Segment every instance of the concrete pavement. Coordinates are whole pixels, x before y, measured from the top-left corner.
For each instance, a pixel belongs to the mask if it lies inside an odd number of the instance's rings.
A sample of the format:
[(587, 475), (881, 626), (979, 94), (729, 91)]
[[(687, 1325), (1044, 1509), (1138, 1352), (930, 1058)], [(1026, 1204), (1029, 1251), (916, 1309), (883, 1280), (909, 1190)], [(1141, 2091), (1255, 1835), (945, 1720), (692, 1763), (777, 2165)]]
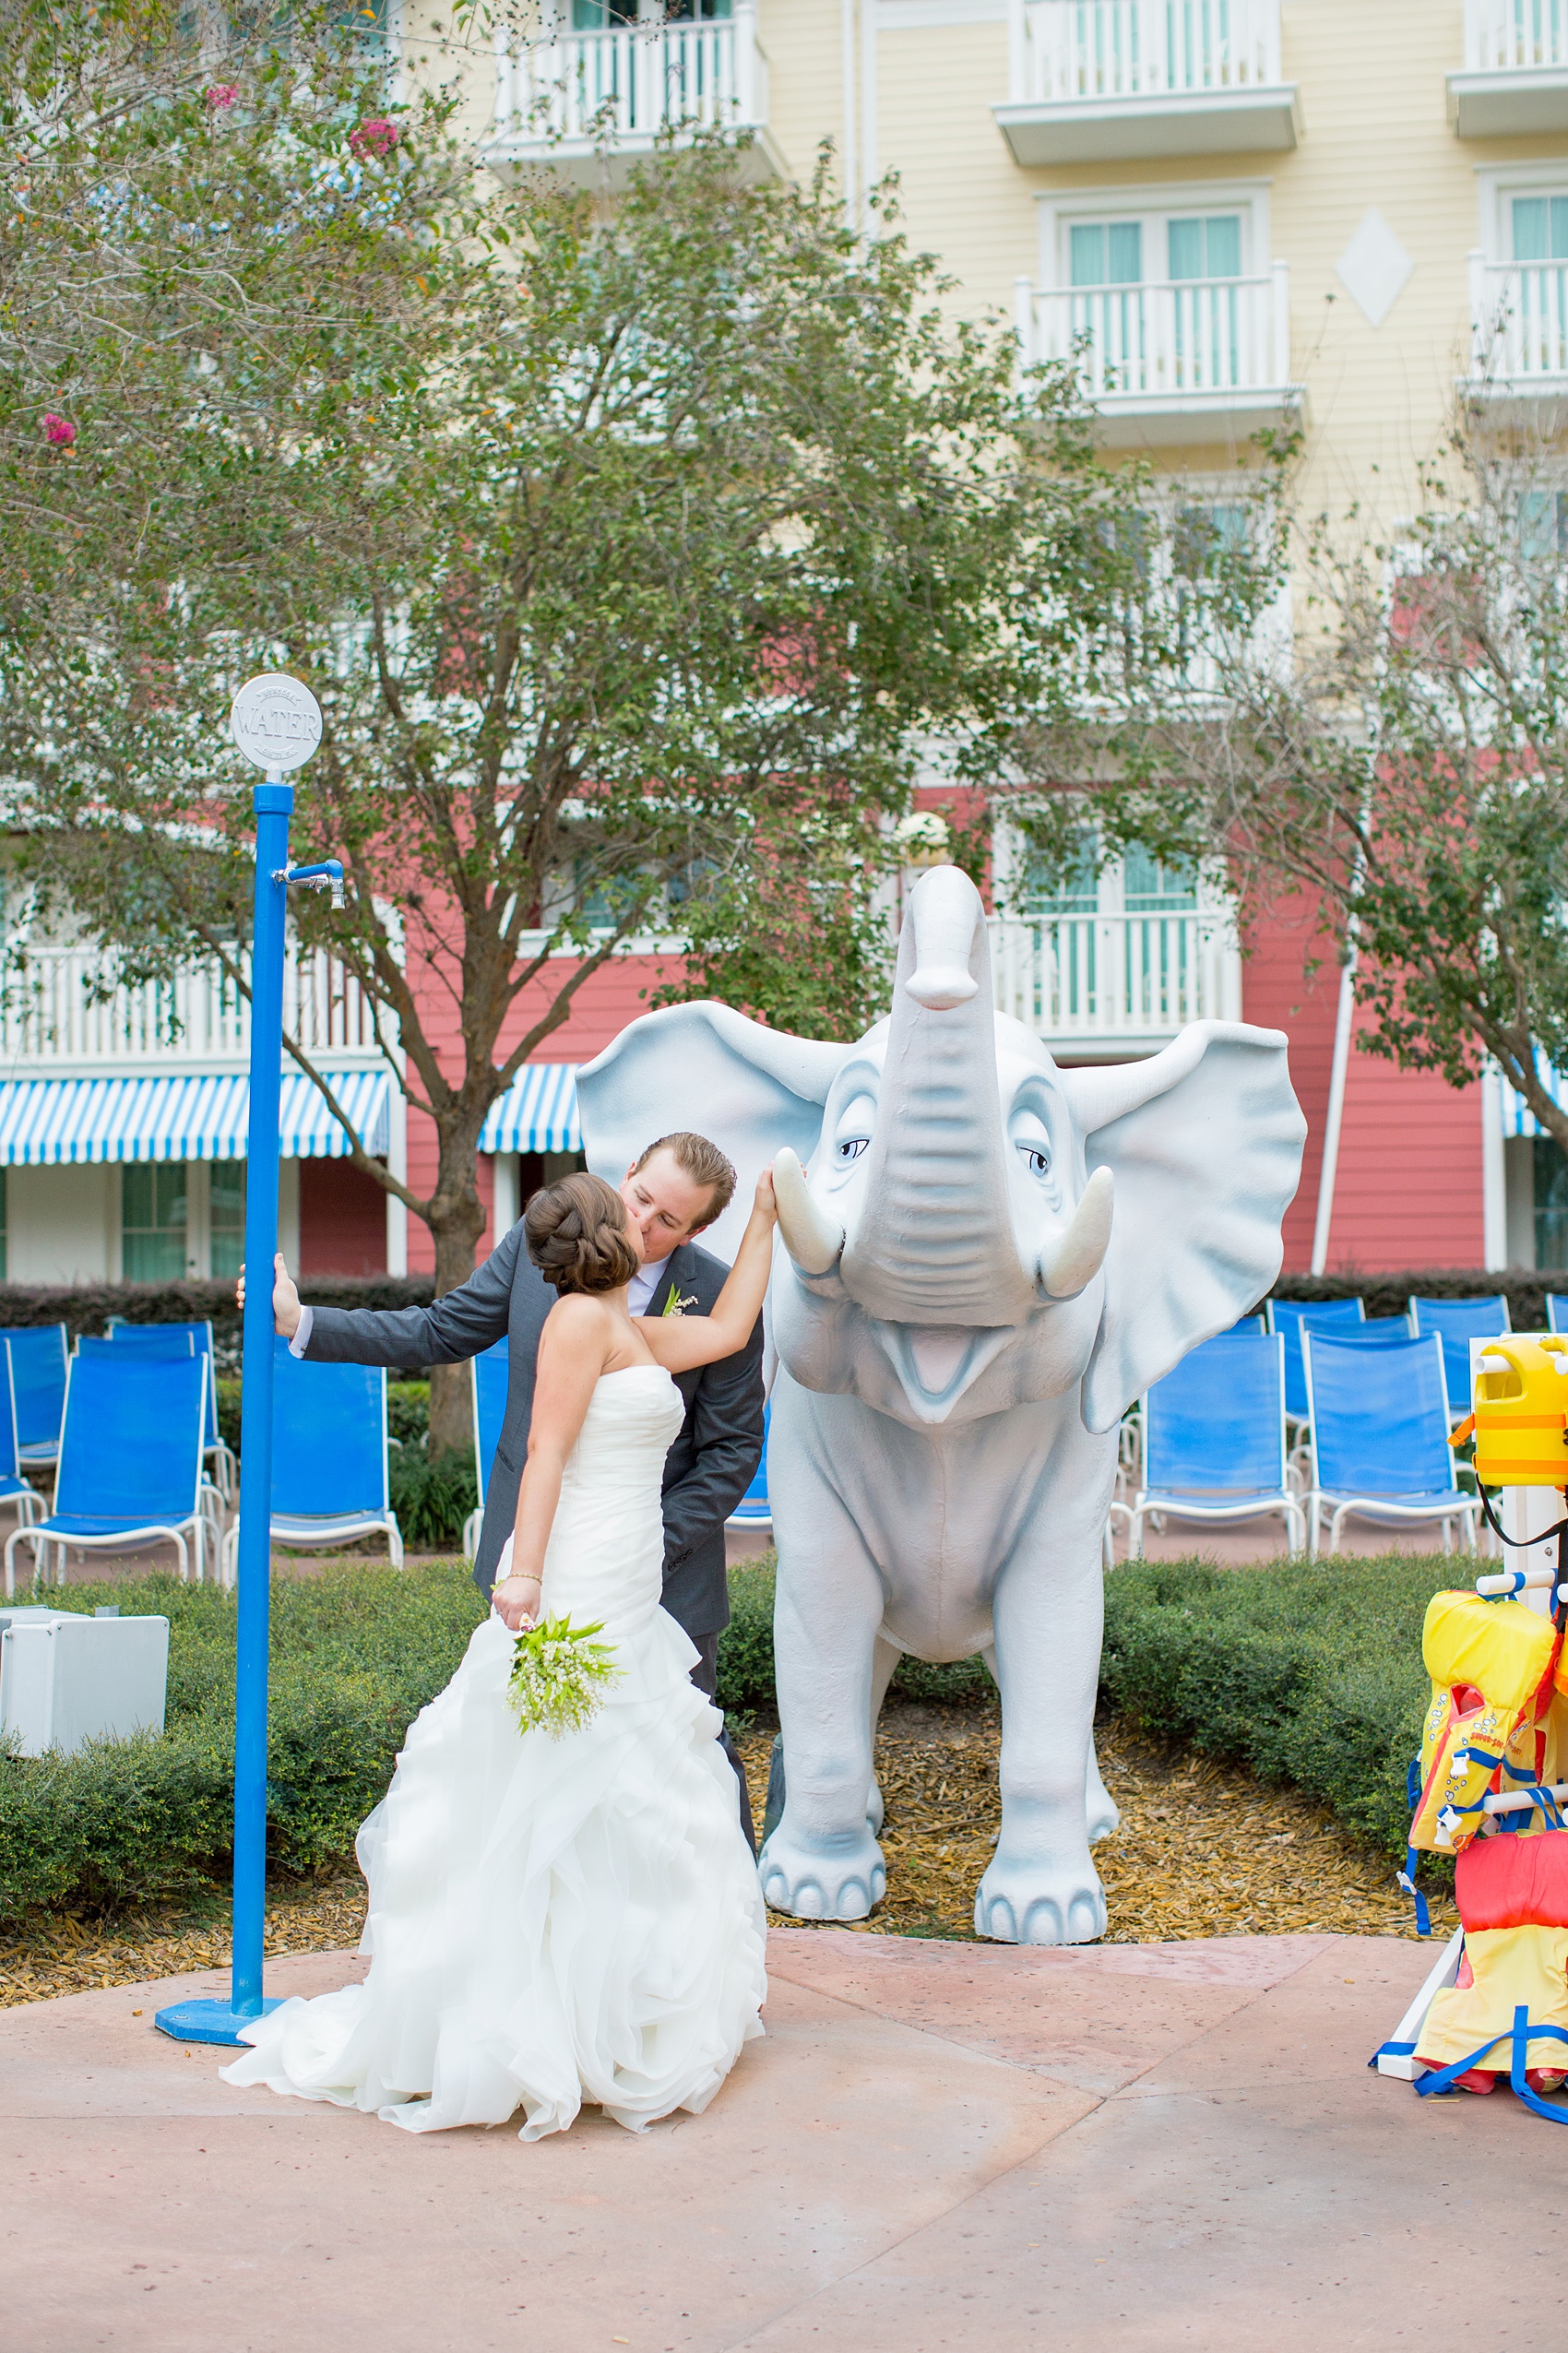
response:
[[(637, 2353), (1009, 2353), (1025, 2348), (1312, 2348), (1478, 2341), (1513, 2352), (1568, 2345), (1561, 2189), (1568, 2146), (1505, 2094), (1427, 2103), (1364, 2067), (1430, 1965), (1431, 1947), (1396, 1940), (1301, 1936), (1038, 1952), (833, 1931), (773, 1934), (766, 2039), (750, 2047), (710, 2111), (631, 2136), (589, 2112), (569, 2134), (525, 2147), (510, 2130), (408, 2136), (366, 2117), (222, 2086), (217, 2051), (166, 2042), (150, 2026), (160, 2001), (224, 1987), (206, 1975), (0, 2012), (0, 2340), (10, 2353), (336, 2353), (363, 2345), (378, 2353), (565, 2353), (624, 2344)], [(269, 1964), (269, 1991), (318, 1992), (364, 1966), (331, 1954)]]

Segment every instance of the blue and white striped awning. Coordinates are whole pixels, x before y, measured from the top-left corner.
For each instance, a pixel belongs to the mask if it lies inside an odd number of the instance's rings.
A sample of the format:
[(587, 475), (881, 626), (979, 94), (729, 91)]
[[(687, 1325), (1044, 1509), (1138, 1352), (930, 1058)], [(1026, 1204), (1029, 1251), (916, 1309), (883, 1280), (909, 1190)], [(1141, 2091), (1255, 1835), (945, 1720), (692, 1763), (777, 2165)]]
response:
[(576, 1090), (576, 1064), (529, 1064), (520, 1069), (507, 1092), (491, 1108), (479, 1139), (479, 1150), (485, 1153), (538, 1152), (576, 1152), (582, 1148)]
[[(1499, 1074), (1498, 1078), (1502, 1127), (1503, 1136), (1534, 1136), (1544, 1132), (1522, 1096)], [(1568, 1083), (1538, 1053), (1536, 1064), (1538, 1075), (1544, 1088), (1560, 1107), (1568, 1108)]]
[[(183, 1075), (171, 1073), (110, 1077), (0, 1080), (0, 1165), (233, 1159), (246, 1157), (249, 1082), (244, 1074)], [(299, 1070), (290, 1069), (281, 1078), (279, 1156), (286, 1159), (347, 1157), (350, 1143), (315, 1087)], [(390, 1076), (385, 1070), (327, 1071), (323, 1072), (370, 1155), (386, 1158), (390, 1141)]]

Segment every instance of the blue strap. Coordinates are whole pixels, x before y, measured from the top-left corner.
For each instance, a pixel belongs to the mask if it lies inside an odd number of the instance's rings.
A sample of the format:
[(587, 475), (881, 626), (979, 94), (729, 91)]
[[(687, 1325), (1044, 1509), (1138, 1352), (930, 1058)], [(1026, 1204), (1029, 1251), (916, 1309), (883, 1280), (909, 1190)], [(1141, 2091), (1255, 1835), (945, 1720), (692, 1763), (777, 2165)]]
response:
[[(1526, 2083), (1528, 2044), (1531, 2039), (1554, 2038), (1568, 2044), (1568, 2030), (1546, 2025), (1530, 2026), (1526, 2005), (1515, 2007), (1510, 2033), (1494, 2038), (1467, 2056), (1415, 2080), (1417, 2095), (1424, 2097), (1452, 2092), (1458, 2078), (1480, 2063), (1503, 2043), (1510, 2045), (1510, 2088), (1528, 2106), (1550, 2121), (1568, 2124), (1568, 2109), (1552, 2108)], [(1384, 2046), (1392, 2050), (1402, 2047)]]
[(1387, 2041), (1381, 2045), (1367, 2063), (1369, 2070), (1376, 2070), (1379, 2060), (1384, 2056), (1412, 2057), (1417, 2046), (1412, 2042)]
[(1410, 1759), (1407, 1771), (1407, 1799), (1413, 1813), (1420, 1802), (1422, 1783), (1420, 1766), (1420, 1759), (1418, 1755)]

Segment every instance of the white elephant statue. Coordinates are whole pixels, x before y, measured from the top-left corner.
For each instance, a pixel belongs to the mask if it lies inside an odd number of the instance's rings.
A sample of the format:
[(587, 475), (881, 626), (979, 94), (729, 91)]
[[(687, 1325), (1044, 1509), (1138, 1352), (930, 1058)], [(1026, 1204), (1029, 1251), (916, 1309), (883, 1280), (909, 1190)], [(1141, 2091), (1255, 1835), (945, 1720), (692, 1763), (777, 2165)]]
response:
[(638, 1018), (578, 1078), (589, 1165), (617, 1179), (647, 1139), (679, 1126), (700, 1128), (731, 1153), (742, 1178), (730, 1219), (742, 1218), (760, 1167), (776, 1159), (781, 1242), (767, 1307), (778, 1366), (772, 1394), (768, 1481), (778, 1554), (776, 1663), (788, 1800), (759, 1862), (766, 1900), (803, 1919), (865, 1916), (885, 1889), (872, 1750), (878, 1710), (900, 1653), (936, 1662), (982, 1654), (1000, 1689), (1002, 1829), (975, 1900), (976, 1930), (996, 1940), (1043, 1944), (1092, 1941), (1106, 1929), (1105, 1901), (1089, 1845), (1117, 1821), (1093, 1757), (1092, 1723), (1102, 1629), (1102, 1541), (1123, 1409), (1196, 1343), (1226, 1328), (1268, 1289), (1281, 1264), (1281, 1218), (1298, 1185), (1305, 1125), (1289, 1080), (1284, 1034), (1236, 1024), (1195, 1023), (1151, 1058), (1064, 1070), (1027, 1027), (992, 1010), (988, 934), (980, 895), (956, 867), (936, 867), (913, 886), (902, 931), (892, 1012), (854, 1045), (797, 1040), (712, 1003), (691, 1003)]

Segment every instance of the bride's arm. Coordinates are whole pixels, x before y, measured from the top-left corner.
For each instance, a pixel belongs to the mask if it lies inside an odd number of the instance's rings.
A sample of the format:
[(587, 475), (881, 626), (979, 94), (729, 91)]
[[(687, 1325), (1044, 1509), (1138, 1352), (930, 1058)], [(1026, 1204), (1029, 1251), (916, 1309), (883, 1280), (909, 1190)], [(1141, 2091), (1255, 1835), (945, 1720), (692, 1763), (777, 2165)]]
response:
[(558, 1301), (546, 1319), (540, 1339), (527, 1460), (520, 1485), (514, 1529), (512, 1573), (493, 1588), (493, 1602), (506, 1624), (515, 1632), (538, 1619), (544, 1555), (556, 1512), (564, 1464), (579, 1433), (612, 1340), (609, 1312), (597, 1301), (582, 1294), (569, 1294)]
[(760, 1313), (771, 1267), (773, 1232), (777, 1218), (771, 1170), (766, 1170), (758, 1181), (753, 1210), (731, 1270), (710, 1313), (707, 1316), (649, 1317), (634, 1319), (657, 1361), (673, 1373), (731, 1357), (745, 1345)]

